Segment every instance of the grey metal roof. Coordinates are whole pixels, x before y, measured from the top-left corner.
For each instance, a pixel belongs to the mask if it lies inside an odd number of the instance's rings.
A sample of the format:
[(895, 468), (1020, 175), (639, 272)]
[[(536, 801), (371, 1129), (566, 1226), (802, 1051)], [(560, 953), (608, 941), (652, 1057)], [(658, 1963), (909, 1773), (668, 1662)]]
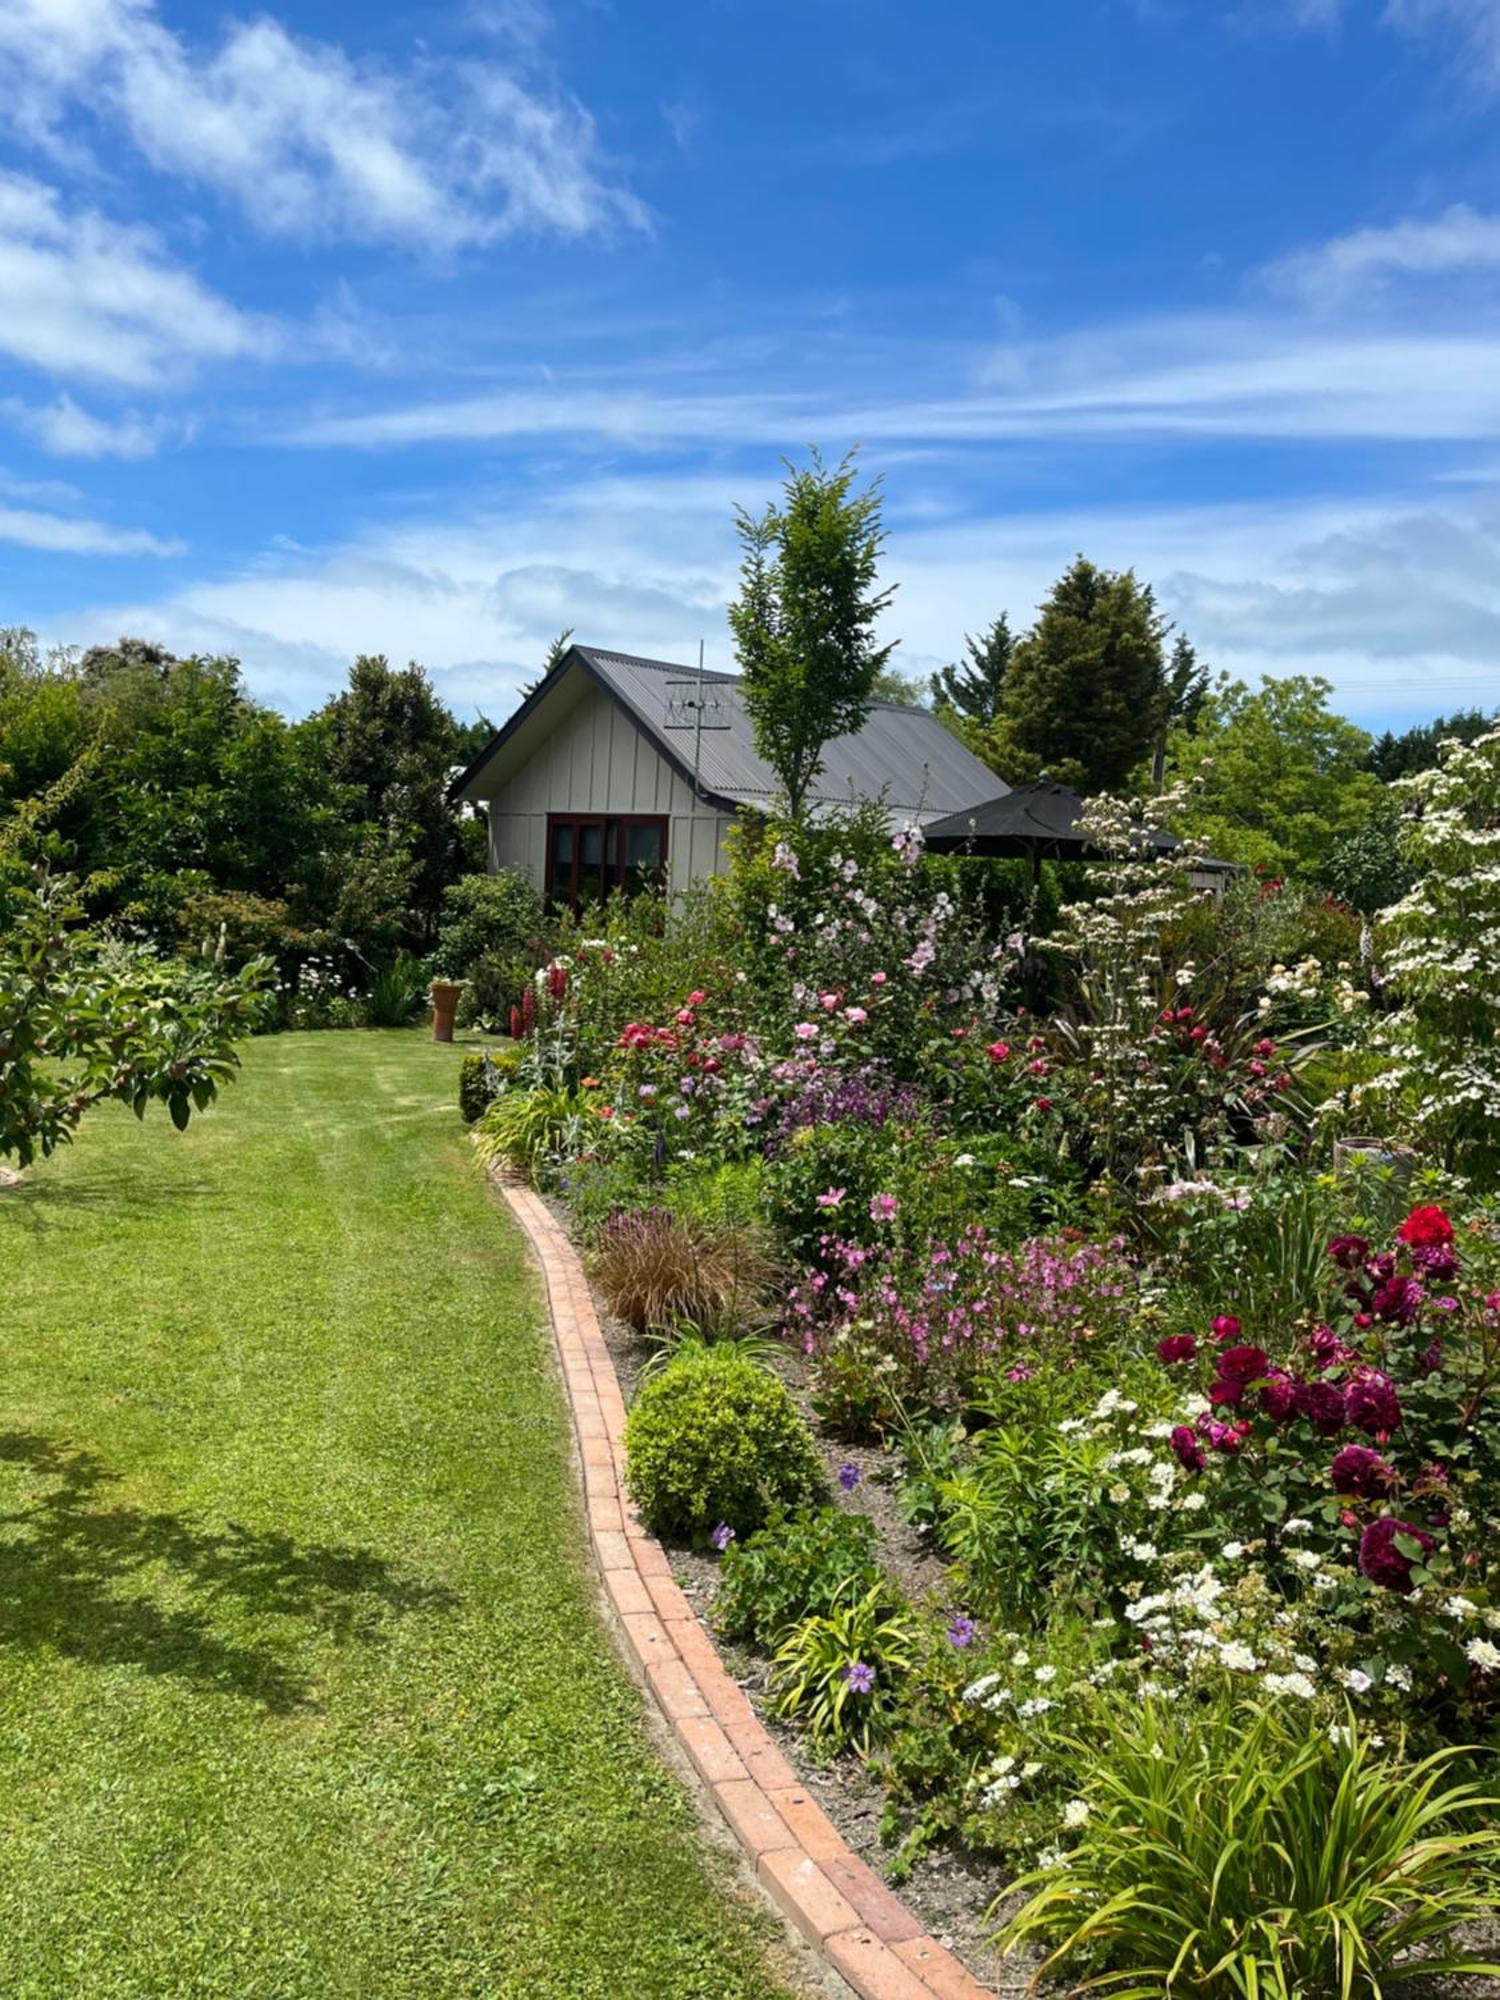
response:
[[(699, 734), (691, 707), (697, 676), (694, 668), (576, 645), (567, 657), (577, 655), (668, 756), (691, 778), (695, 767), (699, 792), (720, 801), (756, 807), (769, 804), (780, 790), (773, 771), (757, 753), (737, 676), (712, 672), (704, 673), (705, 725)], [(832, 741), (823, 753), (823, 769), (809, 796), (814, 807), (885, 795), (893, 815), (923, 823), (966, 810), (1009, 789), (929, 711), (881, 702), (874, 705), (862, 729)]]

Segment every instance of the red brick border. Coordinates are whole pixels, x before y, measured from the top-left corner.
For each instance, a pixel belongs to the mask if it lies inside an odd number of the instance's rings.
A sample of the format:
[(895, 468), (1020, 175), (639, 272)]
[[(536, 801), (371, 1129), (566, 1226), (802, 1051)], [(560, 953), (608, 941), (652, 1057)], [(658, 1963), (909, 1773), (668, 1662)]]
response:
[(669, 1725), (775, 1904), (864, 2000), (991, 2000), (991, 1993), (929, 1935), (880, 1878), (851, 1851), (772, 1741), (674, 1581), (664, 1552), (641, 1525), (624, 1492), (624, 1402), (583, 1271), (572, 1245), (537, 1194), (500, 1180), (501, 1192), (534, 1248), (546, 1282), (554, 1336), (578, 1441), (591, 1542), (626, 1650), (639, 1667)]

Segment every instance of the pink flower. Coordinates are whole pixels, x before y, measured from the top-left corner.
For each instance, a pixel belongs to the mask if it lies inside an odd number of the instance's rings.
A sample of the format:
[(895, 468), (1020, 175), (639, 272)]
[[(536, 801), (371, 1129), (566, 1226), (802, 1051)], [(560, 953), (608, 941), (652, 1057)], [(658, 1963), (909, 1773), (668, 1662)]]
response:
[(987, 1046), (986, 1053), (992, 1063), (1001, 1063), (1006, 1061), (1012, 1052), (1010, 1046), (1005, 1040), (998, 1040)]
[(819, 995), (819, 1003), (825, 1011), (830, 1012), (836, 1010), (839, 1004), (839, 996), (837, 992), (824, 992)]
[(687, 998), (687, 1006), (694, 1007), (702, 1005), (706, 998), (706, 993), (701, 990), (694, 990)]
[(815, 1205), (823, 1209), (836, 1209), (841, 1205), (845, 1197), (846, 1189), (841, 1187), (826, 1190), (815, 1197)]
[(1221, 1315), (1214, 1318), (1211, 1324), (1211, 1330), (1216, 1341), (1221, 1344), (1238, 1338), (1242, 1330), (1240, 1319), (1231, 1315)]
[(869, 1212), (872, 1220), (878, 1222), (890, 1221), (896, 1216), (898, 1204), (895, 1196), (888, 1193), (881, 1193), (872, 1197), (869, 1204)]
[(868, 1019), (867, 1010), (859, 1006), (852, 1006), (844, 1009), (844, 1018), (852, 1025), (863, 1025)]
[(817, 1037), (819, 1030), (816, 1024), (809, 1022), (800, 1022), (795, 1025), (793, 1032), (795, 1037), (802, 1041), (810, 1041)]
[(878, 987), (884, 985), (887, 981), (888, 976), (884, 971), (878, 970), (871, 974), (871, 984)]

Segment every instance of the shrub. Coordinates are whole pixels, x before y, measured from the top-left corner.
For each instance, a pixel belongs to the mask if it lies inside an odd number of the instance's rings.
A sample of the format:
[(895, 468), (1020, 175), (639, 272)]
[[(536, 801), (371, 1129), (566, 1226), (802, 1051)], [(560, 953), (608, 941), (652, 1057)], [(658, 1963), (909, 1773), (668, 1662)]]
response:
[(476, 1139), (480, 1154), (487, 1164), (508, 1166), (536, 1181), (552, 1158), (563, 1148), (566, 1133), (575, 1121), (582, 1122), (584, 1109), (571, 1093), (553, 1088), (511, 1089), (496, 1097), (477, 1123)]
[(1127, 2000), (1190, 1992), (1207, 2000), (1305, 2000), (1357, 1993), (1381, 2000), (1383, 1978), (1433, 1972), (1500, 1970), (1448, 1956), (1448, 1943), (1460, 1923), (1494, 1913), (1484, 1878), (1500, 1861), (1500, 1832), (1472, 1821), (1500, 1801), (1480, 1797), (1474, 1785), (1447, 1783), (1452, 1749), (1410, 1766), (1381, 1763), (1352, 1717), (1332, 1731), (1311, 1734), (1272, 1707), (1246, 1709), (1226, 1696), (1205, 1711), (1188, 1704), (1100, 1704), (1099, 1727), (1074, 1743), (1078, 1795), (1063, 1811), (1064, 1836), (1078, 1841), (1017, 1885), (1032, 1894), (1004, 1931), (1007, 1946), (1039, 1940), (1053, 1947), (1045, 1966), (1095, 1972), (1089, 1983)]
[(882, 1580), (875, 1554), (875, 1528), (868, 1516), (828, 1507), (789, 1516), (778, 1509), (765, 1527), (744, 1541), (732, 1541), (724, 1552), (716, 1610), (718, 1626), (727, 1636), (769, 1649), (777, 1643), (788, 1627), (812, 1615), (825, 1615), (843, 1600), (861, 1597)]
[(516, 1044), (501, 1049), (472, 1051), (464, 1056), (460, 1067), (459, 1090), (459, 1106), (465, 1122), (472, 1125), (480, 1118), (504, 1087), (507, 1076), (514, 1068), (520, 1050)]
[(774, 1269), (760, 1229), (715, 1230), (660, 1207), (616, 1213), (602, 1226), (591, 1260), (591, 1274), (609, 1310), (639, 1334), (662, 1330), (682, 1319), (709, 1333), (730, 1322), (754, 1319), (765, 1298)]
[(379, 971), (372, 981), (366, 1003), (366, 1021), (369, 1026), (379, 1028), (403, 1027), (409, 1025), (422, 1009), (426, 1000), (427, 982), (420, 963), (410, 952), (398, 951), (390, 963)]
[(519, 960), (527, 964), (535, 963), (545, 925), (541, 897), (525, 876), (509, 869), (494, 873), (466, 875), (444, 889), (433, 961), (433, 970), (445, 978), (464, 979), (480, 959)]
[(765, 1368), (724, 1346), (697, 1353), (672, 1364), (640, 1391), (626, 1425), (627, 1486), (653, 1532), (700, 1540), (720, 1524), (741, 1533), (761, 1526), (777, 1503), (788, 1506), (817, 1497), (825, 1484), (814, 1443), (784, 1384)]

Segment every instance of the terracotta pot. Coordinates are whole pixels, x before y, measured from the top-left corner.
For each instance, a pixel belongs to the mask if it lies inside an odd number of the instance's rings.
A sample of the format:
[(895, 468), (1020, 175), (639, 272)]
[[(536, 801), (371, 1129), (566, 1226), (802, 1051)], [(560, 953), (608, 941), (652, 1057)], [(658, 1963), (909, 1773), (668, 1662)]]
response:
[(433, 1009), (433, 1033), (435, 1042), (449, 1043), (453, 1042), (455, 1016), (464, 981), (433, 980), (430, 987), (430, 997)]

